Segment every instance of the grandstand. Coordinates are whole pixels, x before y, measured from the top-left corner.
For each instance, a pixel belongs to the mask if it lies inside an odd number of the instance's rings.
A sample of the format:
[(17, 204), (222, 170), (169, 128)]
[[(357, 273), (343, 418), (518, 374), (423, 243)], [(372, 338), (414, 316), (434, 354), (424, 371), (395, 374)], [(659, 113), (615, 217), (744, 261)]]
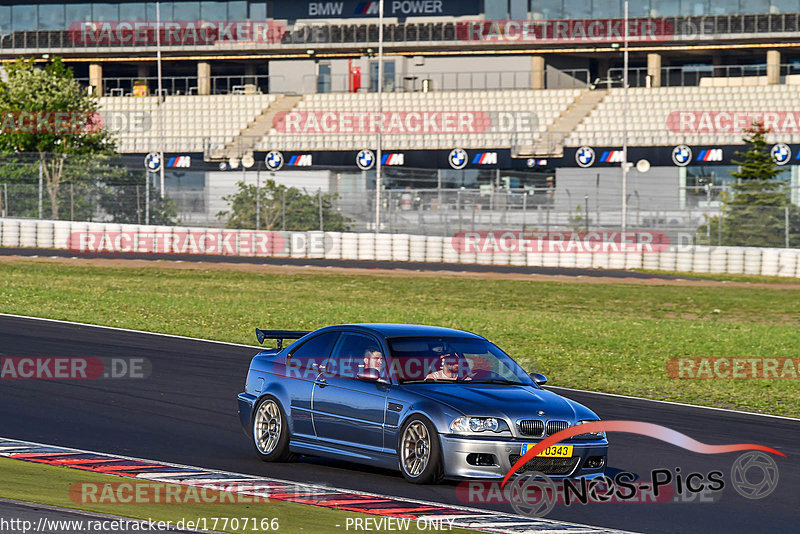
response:
[[(167, 186), (190, 175), (208, 197), (228, 194), (238, 178), (253, 183), (255, 171), (269, 171), (265, 155), (275, 150), (312, 168), (282, 169), (275, 178), (286, 183), (311, 183), (365, 205), (376, 171), (359, 169), (355, 158), (363, 149), (377, 150), (377, 132), (363, 129), (291, 132), (284, 127), (287, 114), (309, 116), (369, 113), (472, 113), (476, 128), (439, 131), (384, 131), (381, 148), (392, 153), (395, 166), (386, 176), (386, 188), (438, 189), (437, 202), (451, 198), (441, 190), (532, 192), (550, 188), (555, 209), (575, 211), (578, 198), (607, 210), (618, 204), (621, 146), (627, 141), (630, 162), (649, 161), (648, 174), (633, 174), (634, 192), (671, 213), (670, 220), (696, 220), (697, 214), (681, 215), (693, 208), (717, 209), (716, 196), (730, 183), (735, 151), (742, 147), (741, 124), (720, 126), (719, 117), (757, 118), (767, 113), (794, 120), (800, 91), (800, 0), (768, 0), (746, 3), (735, 0), (705, 0), (687, 5), (678, 1), (648, 0), (631, 4), (630, 83), (626, 108), (622, 79), (621, 0), (586, 2), (527, 0), (443, 0), (435, 2), (386, 2), (383, 96), (378, 102), (377, 2), (268, 0), (161, 2), (161, 20), (178, 28), (161, 36), (164, 99), (157, 98), (156, 55), (154, 2), (108, 0), (102, 3), (43, 0), (0, 0), (0, 60), (29, 55), (41, 61), (61, 55), (87, 90), (97, 94), (109, 124), (124, 124), (117, 132), (118, 150), (140, 169), (142, 155), (161, 150), (183, 162), (181, 169), (167, 169)], [(800, 126), (789, 121), (769, 135), (770, 144), (786, 143), (786, 175), (791, 181), (794, 200), (800, 200)], [(210, 39), (199, 39), (190, 30), (205, 22), (217, 28)], [(468, 157), (464, 167), (454, 167), (447, 156), (460, 148)], [(257, 163), (246, 171), (237, 164), (250, 154)], [(506, 117), (528, 116), (526, 123), (502, 123)], [(125, 32), (126, 25), (145, 27), (143, 32)], [(219, 198), (207, 199), (204, 205), (217, 207)], [(679, 148), (684, 160), (672, 157)]]

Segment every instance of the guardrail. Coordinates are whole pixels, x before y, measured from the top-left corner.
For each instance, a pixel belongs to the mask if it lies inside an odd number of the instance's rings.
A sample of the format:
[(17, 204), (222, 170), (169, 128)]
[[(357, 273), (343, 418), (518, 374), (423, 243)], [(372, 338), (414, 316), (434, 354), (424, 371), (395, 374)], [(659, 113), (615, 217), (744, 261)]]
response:
[(538, 267), (657, 270), (696, 273), (721, 273), (789, 277), (800, 277), (800, 249), (686, 246), (674, 245), (648, 251), (608, 252), (604, 251), (570, 252), (556, 251), (552, 248), (530, 252), (495, 247), (492, 251), (465, 251), (464, 242), (470, 236), (450, 237), (394, 234), (319, 232), (265, 232), (158, 226), (129, 225), (22, 219), (0, 219), (0, 246), (61, 249), (72, 250), (77, 254), (94, 252), (200, 254), (260, 257), (282, 257), (320, 259), (502, 265)]

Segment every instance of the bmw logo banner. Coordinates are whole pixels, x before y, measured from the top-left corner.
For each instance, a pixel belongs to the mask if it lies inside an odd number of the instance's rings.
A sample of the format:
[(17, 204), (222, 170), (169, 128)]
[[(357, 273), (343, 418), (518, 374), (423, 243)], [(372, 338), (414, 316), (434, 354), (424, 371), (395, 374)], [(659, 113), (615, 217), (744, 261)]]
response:
[(271, 171), (278, 171), (283, 167), (284, 163), (284, 158), (282, 153), (278, 151), (271, 151), (266, 155), (265, 161), (267, 168)]
[(771, 155), (777, 165), (785, 165), (791, 160), (792, 154), (791, 148), (787, 145), (783, 143), (780, 143), (773, 146), (771, 150)]
[(372, 150), (361, 150), (357, 155), (356, 159), (356, 163), (359, 168), (364, 171), (370, 170), (375, 164), (376, 160), (376, 156)]
[(580, 167), (585, 168), (591, 167), (595, 161), (595, 153), (593, 149), (589, 147), (585, 146), (577, 149), (575, 156), (576, 162)]
[(685, 145), (679, 145), (674, 148), (672, 152), (672, 159), (675, 165), (682, 167), (689, 165), (691, 163), (692, 155), (692, 149)]
[(467, 165), (469, 161), (468, 155), (465, 150), (459, 148), (451, 151), (449, 155), (449, 160), (450, 166), (454, 169), (459, 170), (464, 169)]

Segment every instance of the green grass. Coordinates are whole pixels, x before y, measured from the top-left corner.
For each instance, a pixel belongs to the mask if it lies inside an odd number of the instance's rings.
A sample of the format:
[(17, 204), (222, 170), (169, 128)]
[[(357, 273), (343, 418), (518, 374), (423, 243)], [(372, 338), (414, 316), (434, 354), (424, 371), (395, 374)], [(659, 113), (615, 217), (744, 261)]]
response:
[[(109, 498), (100, 499), (102, 503), (84, 503), (80, 489), (72, 485), (76, 484), (89, 483), (98, 485), (97, 495), (103, 496), (103, 485), (129, 482), (150, 483), (146, 481), (31, 463), (0, 457), (0, 476), (3, 482), (0, 486), (0, 497), (4, 498), (145, 520), (169, 521), (174, 525), (181, 521), (197, 521), (204, 517), (206, 528), (211, 530), (217, 517), (216, 530), (240, 534), (269, 532), (261, 526), (266, 526), (272, 518), (277, 518), (280, 532), (307, 532), (318, 534), (345, 532), (346, 519), (371, 517), (364, 514), (328, 509), (307, 505), (270, 500), (269, 502), (224, 504), (218, 502), (194, 504), (195, 499), (184, 493), (180, 494), (185, 503), (187, 499), (193, 504), (148, 504), (143, 502), (124, 504), (112, 504)], [(158, 495), (167, 496), (167, 487), (176, 485), (151, 483), (160, 487)], [(233, 518), (238, 518), (240, 529), (231, 528)], [(417, 529), (413, 520), (409, 532), (426, 532)], [(126, 491), (119, 493), (123, 499), (133, 494)], [(223, 528), (225, 517), (229, 519), (227, 528)], [(474, 532), (454, 528), (454, 532)], [(228, 503), (236, 496), (232, 496), (224, 501)], [(245, 522), (247, 517), (247, 528), (241, 528)]]
[(800, 290), (778, 285), (773, 287), (650, 285), (617, 283), (547, 282), (449, 277), (377, 276), (330, 274), (275, 274), (193, 269), (125, 268), (100, 268), (31, 261), (0, 262), (0, 311), (253, 344), (253, 328), (310, 329), (343, 322), (394, 322), (442, 325), (475, 331), (497, 343), (531, 371), (544, 372), (554, 385), (799, 417), (798, 380), (670, 380), (664, 367), (669, 358), (694, 356), (745, 357), (797, 357), (800, 344)]
[(636, 272), (652, 274), (666, 275), (675, 276), (681, 278), (700, 280), (708, 280), (724, 282), (751, 283), (756, 284), (800, 285), (800, 280), (794, 277), (786, 277), (738, 274), (714, 273), (692, 273), (672, 271), (664, 271), (635, 269)]

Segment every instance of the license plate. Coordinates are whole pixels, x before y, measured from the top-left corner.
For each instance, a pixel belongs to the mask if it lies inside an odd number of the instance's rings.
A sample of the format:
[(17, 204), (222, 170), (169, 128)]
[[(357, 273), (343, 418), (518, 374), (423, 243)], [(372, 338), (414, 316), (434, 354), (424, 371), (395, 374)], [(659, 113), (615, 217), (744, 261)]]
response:
[[(572, 457), (573, 449), (573, 445), (555, 445), (549, 447), (537, 455), (539, 457)], [(525, 455), (527, 451), (533, 448), (536, 444), (523, 444), (521, 451), (521, 455)]]

